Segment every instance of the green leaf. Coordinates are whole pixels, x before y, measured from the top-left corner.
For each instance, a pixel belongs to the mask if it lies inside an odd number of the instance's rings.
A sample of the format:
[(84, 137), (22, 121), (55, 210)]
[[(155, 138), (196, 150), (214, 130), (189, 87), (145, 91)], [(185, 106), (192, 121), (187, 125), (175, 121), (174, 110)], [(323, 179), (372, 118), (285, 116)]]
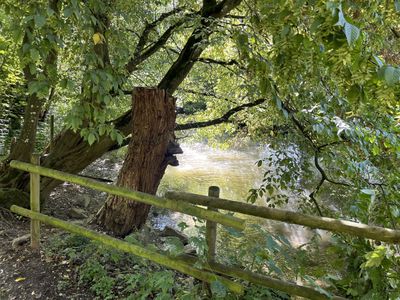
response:
[(270, 270), (277, 274), (278, 275), (283, 275), (283, 273), (281, 269), (277, 266), (276, 265), (274, 261), (270, 259), (269, 259), (267, 263)]
[(322, 294), (326, 295), (329, 299), (332, 298), (332, 294), (327, 291), (324, 289), (320, 287), (320, 286), (311, 276), (305, 275), (303, 278), (312, 286), (318, 291)]
[(355, 84), (351, 86), (347, 93), (347, 96), (348, 100), (354, 103), (358, 103), (357, 102), (360, 98), (361, 90), (359, 86)]
[(243, 237), (244, 235), (243, 233), (233, 228), (229, 227), (225, 227), (226, 231), (232, 236), (238, 238)]
[(226, 287), (219, 281), (217, 280), (212, 282), (211, 283), (210, 288), (213, 296), (217, 298), (225, 298), (227, 293)]
[(395, 0), (394, 2), (395, 8), (397, 12), (400, 12), (400, 1), (399, 0)]
[(268, 235), (266, 239), (266, 245), (268, 250), (271, 251), (280, 250), (280, 246), (279, 245), (274, 239), (272, 236)]
[(46, 21), (46, 20), (45, 16), (38, 14), (39, 15), (35, 15), (34, 19), (35, 25), (39, 28), (43, 27), (45, 25)]
[(376, 194), (374, 190), (370, 189), (362, 189), (361, 191), (360, 198), (371, 201), (374, 201), (376, 196)]
[(344, 15), (341, 9), (340, 10), (338, 14), (339, 19), (337, 23), (335, 25), (345, 26), (345, 25), (347, 22), (344, 17)]
[(28, 50), (32, 47), (31, 44), (28, 43), (24, 43), (22, 47), (22, 51), (23, 53), (27, 53)]
[(124, 140), (122, 135), (119, 133), (118, 132), (116, 136), (117, 140), (117, 143), (120, 145), (122, 145), (123, 141)]
[(110, 95), (106, 95), (103, 97), (103, 101), (106, 105), (110, 104), (110, 103), (112, 99)]
[(129, 243), (137, 245), (141, 245), (140, 241), (136, 238), (134, 234), (131, 234), (127, 236), (124, 238), (124, 242), (125, 241)]
[(386, 250), (385, 246), (381, 246), (383, 245), (376, 247), (374, 251), (368, 252), (365, 256), (365, 258), (368, 260), (362, 265), (366, 268), (380, 267), (378, 266), (380, 266), (383, 260), (386, 256)]
[(311, 34), (312, 33), (318, 32), (317, 31), (320, 25), (322, 25), (324, 23), (325, 19), (321, 17), (317, 17), (311, 25), (310, 30)]
[(190, 227), (186, 224), (188, 223), (182, 222), (181, 222), (177, 225), (181, 231), (183, 231), (187, 228)]
[(399, 69), (392, 66), (387, 66), (383, 68), (384, 70), (384, 74), (383, 72), (384, 79), (389, 86), (392, 86), (399, 82), (400, 77), (400, 73)]
[(365, 194), (373, 196), (371, 195), (375, 195), (375, 191), (371, 189), (362, 189), (361, 192)]
[(105, 134), (106, 130), (106, 125), (102, 124), (99, 126), (99, 135), (101, 136)]
[(61, 80), (60, 83), (60, 87), (64, 89), (66, 88), (68, 83), (68, 79), (65, 78)]
[(117, 134), (115, 130), (113, 130), (110, 132), (110, 136), (113, 141), (116, 141), (117, 139)]
[(39, 51), (33, 48), (31, 49), (30, 50), (30, 56), (32, 60), (36, 62), (37, 61), (39, 60), (40, 56), (40, 55)]
[(379, 67), (383, 67), (384, 63), (378, 56), (374, 55), (373, 56)]
[(166, 240), (166, 249), (169, 253), (169, 254), (173, 256), (177, 256), (183, 253), (184, 251), (184, 246), (181, 240), (177, 237), (167, 237)]
[(341, 5), (338, 3), (334, 1), (328, 1), (326, 4), (326, 8), (332, 12), (332, 15), (333, 17), (337, 10), (337, 9), (341, 9)]
[(31, 75), (35, 75), (37, 72), (36, 64), (30, 63), (29, 66), (29, 70)]
[(96, 141), (96, 137), (94, 133), (89, 133), (87, 140), (89, 144), (90, 145), (91, 145)]
[(276, 104), (279, 110), (282, 110), (282, 101), (278, 98), (280, 97), (276, 96), (275, 99)]
[(354, 44), (359, 37), (360, 36), (360, 32), (359, 28), (347, 22), (346, 22), (344, 26), (344, 30), (347, 40), (347, 41), (350, 46), (354, 45)]
[(32, 95), (32, 94), (37, 93), (40, 89), (40, 83), (37, 81), (33, 81), (28, 83), (28, 93)]
[(63, 12), (65, 17), (67, 18), (71, 16), (72, 15), (74, 10), (73, 9), (72, 7), (67, 7), (63, 10), (65, 11)]

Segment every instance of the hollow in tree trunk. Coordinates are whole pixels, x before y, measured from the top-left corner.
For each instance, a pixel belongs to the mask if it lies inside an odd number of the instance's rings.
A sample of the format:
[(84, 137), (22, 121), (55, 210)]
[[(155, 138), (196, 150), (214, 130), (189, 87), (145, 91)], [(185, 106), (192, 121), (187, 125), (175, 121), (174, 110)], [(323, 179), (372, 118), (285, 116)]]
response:
[[(175, 99), (167, 94), (165, 90), (154, 88), (136, 88), (133, 93), (132, 102), (132, 138), (128, 147), (128, 152), (117, 180), (117, 185), (139, 191), (151, 194), (155, 194), (168, 164), (176, 164), (176, 159), (168, 148), (173, 142), (175, 122), (176, 117), (175, 112)], [(150, 206), (117, 196), (110, 196), (98, 213), (95, 220), (97, 224), (119, 236), (124, 236), (136, 229), (140, 228), (146, 221)]]

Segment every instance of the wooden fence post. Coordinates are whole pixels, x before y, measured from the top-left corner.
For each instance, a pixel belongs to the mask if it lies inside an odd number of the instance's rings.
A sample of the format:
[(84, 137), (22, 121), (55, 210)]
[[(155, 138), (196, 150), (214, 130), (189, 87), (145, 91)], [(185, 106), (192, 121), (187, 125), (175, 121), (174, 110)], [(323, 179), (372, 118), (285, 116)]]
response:
[[(207, 220), (206, 223), (206, 240), (208, 248), (208, 256), (207, 258), (209, 262), (215, 262), (216, 252), (217, 229), (217, 225), (215, 222)], [(208, 192), (208, 196), (210, 197), (214, 197), (218, 198), (220, 193), (220, 191), (219, 187), (215, 186), (210, 186)], [(209, 206), (207, 210), (218, 211), (218, 209), (210, 207)]]
[[(40, 174), (30, 173), (30, 207), (33, 212), (40, 212)], [(40, 221), (31, 219), (31, 247), (36, 250), (39, 250), (40, 244)], [(32, 154), (31, 159), (31, 163), (35, 165), (40, 165), (40, 154)]]

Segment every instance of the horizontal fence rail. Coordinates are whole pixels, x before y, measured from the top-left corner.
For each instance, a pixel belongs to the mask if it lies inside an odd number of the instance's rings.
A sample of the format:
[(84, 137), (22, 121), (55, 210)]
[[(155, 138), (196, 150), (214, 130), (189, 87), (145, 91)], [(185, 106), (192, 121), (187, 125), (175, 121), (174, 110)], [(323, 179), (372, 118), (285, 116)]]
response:
[(113, 186), (91, 179), (39, 166), (14, 160), (10, 162), (10, 166), (13, 168), (53, 178), (59, 180), (77, 184), (114, 195), (120, 196), (125, 198), (155, 206), (165, 208), (215, 222), (242, 231), (245, 227), (245, 220), (240, 219), (232, 216), (209, 210), (197, 207), (193, 205), (162, 198), (136, 191), (131, 190), (127, 188)]
[[(238, 278), (249, 282), (255, 284), (263, 286), (272, 289), (278, 290), (286, 293), (292, 295), (303, 297), (308, 299), (319, 300), (344, 300), (347, 299), (342, 297), (333, 295), (329, 297), (310, 287), (298, 285), (294, 283), (281, 280), (267, 276), (255, 273), (245, 270), (238, 268), (232, 267), (218, 263), (214, 261), (203, 266), (205, 269), (225, 275)], [(194, 264), (198, 261), (195, 257), (187, 255), (177, 257), (186, 262)]]
[(236, 201), (182, 192), (167, 192), (164, 197), (171, 199), (198, 205), (221, 209), (225, 210), (263, 218), (273, 220), (315, 228), (322, 229), (334, 232), (344, 233), (370, 239), (391, 243), (400, 243), (400, 230), (395, 230), (381, 227), (373, 226), (355, 222), (324, 217), (313, 216), (286, 210), (269, 208)]
[(152, 250), (117, 239), (104, 234), (99, 233), (71, 223), (52, 217), (14, 205), (9, 209), (13, 212), (18, 214), (62, 229), (66, 231), (80, 235), (99, 242), (103, 244), (111, 247), (152, 261), (156, 263), (192, 276), (203, 281), (211, 283), (216, 280), (219, 281), (232, 291), (239, 294), (243, 294), (243, 286), (240, 284), (225, 278), (206, 271), (201, 270), (193, 267), (189, 264), (181, 260), (177, 260)]

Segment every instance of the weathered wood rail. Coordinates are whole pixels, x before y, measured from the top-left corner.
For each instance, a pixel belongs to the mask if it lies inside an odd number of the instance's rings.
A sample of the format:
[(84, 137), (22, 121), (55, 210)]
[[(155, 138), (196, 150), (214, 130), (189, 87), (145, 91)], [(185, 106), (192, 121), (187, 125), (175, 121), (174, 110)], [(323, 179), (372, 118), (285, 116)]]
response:
[[(346, 299), (338, 296), (329, 297), (310, 287), (303, 286), (244, 270), (220, 264), (216, 260), (217, 223), (240, 230), (245, 229), (245, 221), (239, 218), (219, 213), (219, 209), (275, 220), (359, 236), (387, 242), (396, 243), (400, 241), (400, 231), (366, 225), (353, 222), (310, 216), (288, 211), (263, 207), (219, 198), (219, 187), (210, 187), (208, 197), (193, 194), (169, 192), (166, 199), (116, 186), (109, 185), (92, 179), (38, 166), (38, 156), (33, 156), (32, 164), (16, 161), (11, 161), (10, 166), (17, 169), (30, 172), (31, 178), (31, 210), (14, 205), (9, 209), (13, 212), (31, 219), (31, 245), (33, 249), (38, 249), (40, 244), (40, 222), (80, 235), (117, 249), (127, 252), (189, 275), (208, 283), (218, 280), (235, 293), (242, 294), (245, 288), (239, 283), (232, 280), (235, 278), (285, 292), (292, 295), (313, 299)], [(208, 263), (201, 269), (196, 267), (197, 258), (185, 255), (177, 257), (173, 257), (126, 242), (40, 213), (40, 175), (49, 177), (59, 180), (77, 184), (114, 195), (183, 213), (207, 220), (206, 229), (206, 239), (209, 250), (208, 257)], [(197, 205), (208, 207), (206, 209), (202, 208)]]
[(313, 216), (286, 210), (280, 209), (275, 209), (246, 203), (213, 197), (209, 197), (195, 194), (179, 192), (167, 192), (165, 195), (166, 198), (194, 204), (202, 206), (225, 210), (272, 220), (280, 221), (288, 223), (306, 226), (312, 228), (322, 229), (333, 232), (344, 233), (361, 237), (389, 243), (400, 243), (400, 230), (396, 230), (349, 221), (330, 218)]
[(80, 235), (114, 248), (152, 261), (156, 263), (189, 275), (206, 282), (211, 282), (217, 280), (224, 284), (227, 288), (236, 293), (241, 294), (243, 293), (243, 286), (240, 284), (233, 281), (217, 275), (213, 273), (198, 269), (193, 267), (188, 263), (184, 261), (175, 259), (151, 250), (102, 234), (96, 232), (77, 225), (36, 212), (13, 205), (11, 211), (20, 215), (31, 218), (32, 220), (39, 221), (52, 226), (66, 230), (66, 231)]

